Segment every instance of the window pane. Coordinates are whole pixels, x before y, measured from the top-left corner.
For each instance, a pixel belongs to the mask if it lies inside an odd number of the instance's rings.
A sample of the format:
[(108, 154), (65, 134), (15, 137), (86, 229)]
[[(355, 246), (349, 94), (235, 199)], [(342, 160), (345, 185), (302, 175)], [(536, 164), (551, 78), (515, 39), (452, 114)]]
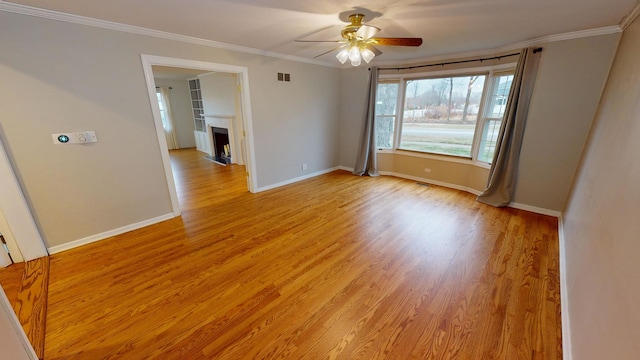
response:
[(396, 115), (397, 101), (399, 83), (380, 83), (378, 85), (376, 97), (376, 106), (375, 110), (377, 115)]
[(393, 140), (395, 123), (397, 108), (397, 100), (399, 83), (380, 83), (377, 88), (375, 114), (376, 128), (376, 147), (380, 149), (388, 149), (393, 147)]
[(500, 128), (501, 124), (501, 120), (490, 119), (485, 122), (478, 155), (478, 160), (485, 162), (490, 163), (492, 162), (495, 149), (496, 143)]
[(164, 99), (161, 93), (157, 93), (157, 97), (159, 106), (160, 113), (162, 122), (165, 129), (168, 129), (169, 127), (168, 121), (165, 108)]
[(376, 147), (379, 149), (389, 149), (393, 147), (393, 138), (394, 132), (395, 116), (376, 116)]
[(511, 84), (513, 80), (513, 75), (495, 76), (493, 90), (491, 94), (489, 109), (487, 117), (492, 118), (502, 118), (505, 110)]
[(458, 156), (471, 157), (472, 143), (486, 76), (482, 75), (414, 80), (407, 81), (404, 108), (401, 139), (399, 148), (403, 149)]
[(493, 159), (497, 139), (506, 108), (509, 93), (513, 79), (513, 75), (503, 75), (494, 77), (494, 83), (490, 95), (486, 112), (487, 113), (480, 144), (478, 156), (478, 160), (489, 163), (491, 163)]
[(160, 111), (162, 111), (164, 110), (164, 106), (163, 99), (161, 93), (158, 92), (156, 93), (159, 106)]

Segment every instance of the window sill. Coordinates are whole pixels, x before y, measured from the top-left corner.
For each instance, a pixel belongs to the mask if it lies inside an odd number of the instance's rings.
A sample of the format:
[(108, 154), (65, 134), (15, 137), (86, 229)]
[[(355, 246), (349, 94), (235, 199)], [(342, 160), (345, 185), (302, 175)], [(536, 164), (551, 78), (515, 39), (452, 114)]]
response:
[(376, 153), (385, 154), (394, 154), (413, 157), (431, 159), (448, 162), (466, 164), (471, 165), (482, 168), (490, 169), (491, 164), (479, 161), (475, 161), (470, 158), (452, 156), (419, 152), (415, 151), (402, 150), (398, 149), (395, 150), (391, 149), (378, 149)]

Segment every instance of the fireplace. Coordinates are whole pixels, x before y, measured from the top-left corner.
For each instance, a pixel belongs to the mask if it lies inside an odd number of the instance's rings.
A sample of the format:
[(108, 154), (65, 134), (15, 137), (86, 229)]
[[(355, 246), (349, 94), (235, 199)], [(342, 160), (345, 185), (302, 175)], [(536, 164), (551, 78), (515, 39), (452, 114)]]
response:
[(212, 160), (213, 160), (222, 164), (231, 164), (231, 153), (229, 137), (229, 133), (228, 129), (217, 127), (210, 127), (212, 134)]

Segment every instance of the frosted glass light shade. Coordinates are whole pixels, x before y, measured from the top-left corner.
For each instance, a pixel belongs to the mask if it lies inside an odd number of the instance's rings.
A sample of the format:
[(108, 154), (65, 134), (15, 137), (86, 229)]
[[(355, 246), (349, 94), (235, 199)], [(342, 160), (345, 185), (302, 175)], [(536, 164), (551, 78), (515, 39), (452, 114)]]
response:
[(363, 59), (366, 63), (369, 63), (375, 56), (375, 54), (370, 50), (366, 48), (361, 51), (361, 55)]
[(347, 48), (343, 49), (336, 55), (336, 57), (340, 62), (340, 63), (344, 64), (349, 57), (349, 52)]
[(358, 63), (361, 59), (361, 56), (359, 48), (355, 46), (354, 46), (349, 49), (349, 60), (351, 60), (352, 64), (354, 61), (358, 61)]

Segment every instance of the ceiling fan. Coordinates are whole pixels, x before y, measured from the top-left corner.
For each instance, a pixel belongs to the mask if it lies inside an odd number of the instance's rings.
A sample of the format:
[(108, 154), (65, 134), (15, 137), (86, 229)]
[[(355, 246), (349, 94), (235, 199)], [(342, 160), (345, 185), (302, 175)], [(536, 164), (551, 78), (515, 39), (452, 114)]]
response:
[(362, 60), (368, 63), (377, 55), (383, 53), (373, 45), (386, 46), (412, 46), (416, 47), (422, 45), (422, 38), (404, 38), (372, 37), (381, 29), (371, 25), (363, 24), (364, 15), (356, 13), (349, 16), (350, 23), (343, 28), (341, 32), (342, 39), (329, 41), (315, 40), (295, 40), (298, 42), (330, 42), (341, 43), (342, 45), (314, 57), (319, 57), (339, 49), (341, 49), (336, 56), (339, 61), (343, 64), (349, 59), (352, 66), (359, 66)]

